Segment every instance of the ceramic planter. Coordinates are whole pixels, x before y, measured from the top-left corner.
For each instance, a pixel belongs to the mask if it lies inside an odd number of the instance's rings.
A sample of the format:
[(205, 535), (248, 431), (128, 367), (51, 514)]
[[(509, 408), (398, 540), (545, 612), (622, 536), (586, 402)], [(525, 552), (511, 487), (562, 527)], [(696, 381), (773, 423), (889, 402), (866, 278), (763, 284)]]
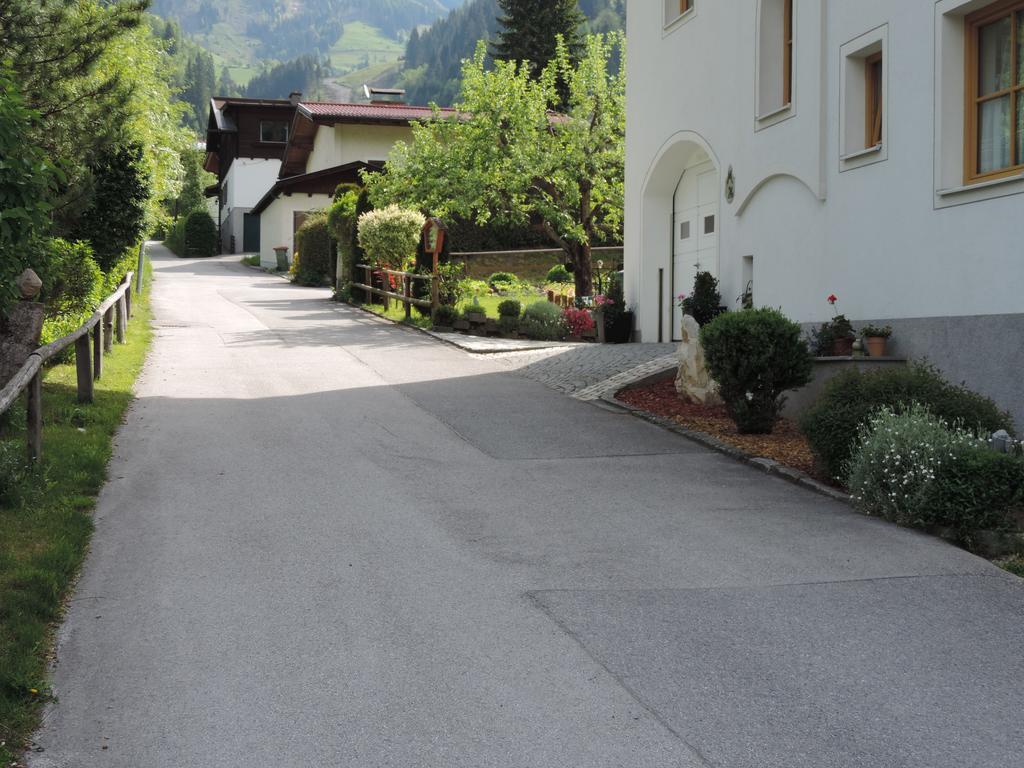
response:
[(482, 324), (486, 322), (487, 318), (485, 314), (479, 313), (467, 313), (466, 318), (471, 324)]
[(865, 338), (865, 343), (870, 357), (885, 357), (888, 337), (869, 336)]
[(834, 340), (833, 344), (832, 353), (833, 357), (852, 357), (854, 338), (839, 338)]

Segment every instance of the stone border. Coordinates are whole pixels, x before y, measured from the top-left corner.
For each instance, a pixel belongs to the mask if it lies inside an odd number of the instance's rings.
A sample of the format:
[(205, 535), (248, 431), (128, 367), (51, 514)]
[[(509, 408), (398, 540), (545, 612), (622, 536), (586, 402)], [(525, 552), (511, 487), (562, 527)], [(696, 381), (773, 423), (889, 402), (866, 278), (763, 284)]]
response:
[(773, 460), (754, 456), (733, 446), (727, 444), (708, 434), (686, 428), (671, 420), (643, 410), (622, 401), (614, 394), (602, 396), (601, 401), (636, 417), (677, 434), (716, 452), (727, 456), (770, 475), (775, 476), (829, 498), (847, 505), (852, 505), (850, 496), (813, 478), (805, 473), (779, 463)]

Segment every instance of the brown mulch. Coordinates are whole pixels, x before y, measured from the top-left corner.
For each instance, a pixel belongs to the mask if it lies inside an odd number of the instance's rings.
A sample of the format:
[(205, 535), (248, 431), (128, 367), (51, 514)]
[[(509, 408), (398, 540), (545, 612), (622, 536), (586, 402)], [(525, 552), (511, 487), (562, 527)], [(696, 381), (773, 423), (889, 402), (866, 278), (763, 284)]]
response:
[(809, 444), (795, 423), (782, 418), (771, 435), (741, 435), (723, 407), (714, 407), (685, 403), (679, 398), (672, 379), (621, 391), (617, 395), (618, 399), (634, 407), (673, 421), (688, 429), (707, 434), (752, 456), (767, 458), (806, 473), (823, 482), (828, 482), (815, 466), (814, 456)]

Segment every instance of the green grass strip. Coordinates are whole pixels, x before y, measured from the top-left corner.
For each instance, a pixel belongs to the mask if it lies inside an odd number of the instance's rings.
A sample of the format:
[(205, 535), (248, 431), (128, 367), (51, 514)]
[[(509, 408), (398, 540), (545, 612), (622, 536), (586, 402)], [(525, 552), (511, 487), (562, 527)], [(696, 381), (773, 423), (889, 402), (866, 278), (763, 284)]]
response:
[(43, 411), (44, 419), (43, 460), (38, 468), (23, 471), (13, 465), (25, 455), (24, 405), (15, 405), (0, 428), (0, 473), (7, 475), (0, 478), (0, 743), (0, 765), (12, 764), (36, 728), (43, 705), (49, 700), (48, 664), (54, 633), (62, 615), (64, 602), (86, 554), (93, 528), (92, 512), (107, 475), (107, 466), (113, 450), (113, 438), (133, 397), (133, 388), (153, 336), (148, 293), (133, 297), (133, 313), (125, 345), (115, 344), (112, 352), (104, 357), (103, 379), (96, 382), (94, 404), (78, 405), (74, 361), (49, 368), (44, 378)]

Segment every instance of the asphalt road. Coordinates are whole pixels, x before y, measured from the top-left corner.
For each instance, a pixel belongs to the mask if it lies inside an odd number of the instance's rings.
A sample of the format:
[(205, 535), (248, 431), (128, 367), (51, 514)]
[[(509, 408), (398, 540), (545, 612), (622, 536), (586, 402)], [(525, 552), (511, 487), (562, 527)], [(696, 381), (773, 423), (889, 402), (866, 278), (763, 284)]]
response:
[(157, 339), (100, 499), (94, 544), (59, 640), (53, 704), (30, 762), (36, 768), (378, 767), (548, 768), (702, 766), (721, 768), (1005, 768), (1024, 764), (1024, 583), (937, 540), (856, 515), (845, 507), (721, 457), (632, 417), (570, 399), (497, 365), (327, 301), (327, 292), (296, 288), (227, 260), (180, 261), (155, 248)]

